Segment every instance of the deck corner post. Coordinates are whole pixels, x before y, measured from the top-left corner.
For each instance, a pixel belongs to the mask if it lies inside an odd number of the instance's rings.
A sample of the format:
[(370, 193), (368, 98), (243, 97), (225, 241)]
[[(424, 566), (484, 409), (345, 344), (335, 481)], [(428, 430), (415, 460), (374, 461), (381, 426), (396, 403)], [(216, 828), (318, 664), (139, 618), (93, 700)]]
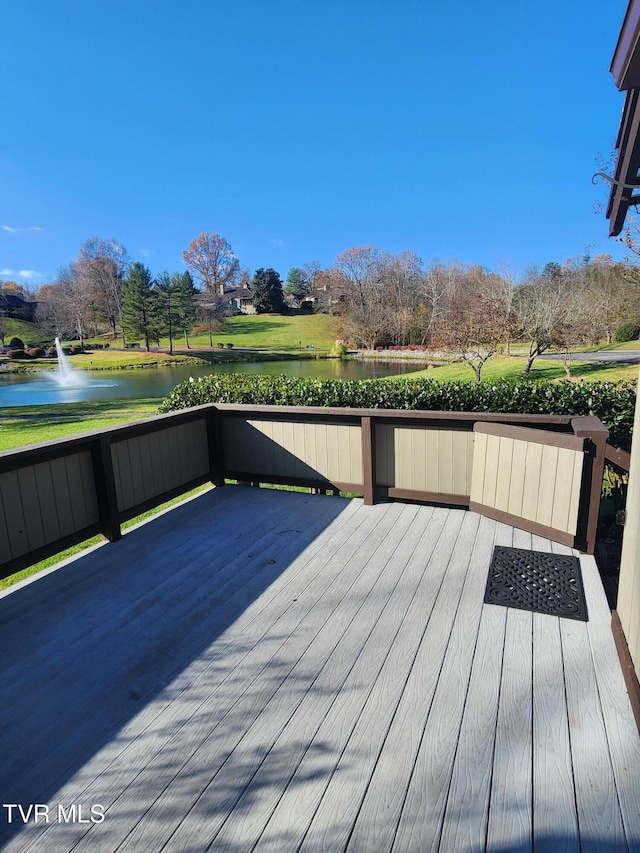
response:
[(111, 450), (111, 442), (107, 436), (102, 435), (92, 448), (92, 456), (101, 531), (107, 540), (114, 542), (121, 538), (121, 529), (115, 480)]
[(600, 502), (604, 472), (607, 439), (609, 434), (608, 430), (596, 416), (586, 416), (573, 418), (571, 424), (575, 437), (588, 439), (585, 470), (585, 479), (581, 495), (579, 515), (579, 532), (582, 542), (575, 545), (588, 554), (593, 554), (595, 550)]
[(364, 504), (369, 506), (375, 504), (375, 457), (373, 420), (371, 416), (361, 416), (362, 451), (363, 477), (363, 494)]
[(218, 487), (225, 485), (224, 465), (224, 452), (223, 435), (221, 419), (221, 414), (217, 408), (213, 407), (206, 413), (206, 422), (209, 462), (209, 477), (211, 482)]

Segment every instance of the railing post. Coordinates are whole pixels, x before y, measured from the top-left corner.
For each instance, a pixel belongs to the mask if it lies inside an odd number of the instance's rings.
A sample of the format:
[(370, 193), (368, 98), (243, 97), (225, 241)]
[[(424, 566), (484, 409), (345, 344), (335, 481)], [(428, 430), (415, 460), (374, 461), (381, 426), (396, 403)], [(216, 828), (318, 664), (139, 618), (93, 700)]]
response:
[(214, 408), (207, 412), (206, 419), (208, 450), (209, 457), (210, 479), (215, 486), (225, 486), (224, 465), (224, 449), (222, 428), (220, 412)]
[(373, 505), (375, 502), (375, 455), (373, 425), (371, 416), (361, 416), (362, 451), (363, 477), (363, 496), (365, 505)]
[(109, 541), (114, 542), (121, 538), (121, 531), (114, 474), (111, 453), (111, 443), (107, 437), (103, 435), (93, 446), (92, 453), (98, 508), (102, 533)]
[(586, 473), (579, 514), (579, 533), (582, 533), (584, 549), (588, 554), (593, 554), (595, 549), (600, 503), (605, 462), (606, 445), (609, 432), (599, 419), (594, 416), (575, 417), (571, 421), (571, 426), (576, 437), (589, 439), (586, 458)]

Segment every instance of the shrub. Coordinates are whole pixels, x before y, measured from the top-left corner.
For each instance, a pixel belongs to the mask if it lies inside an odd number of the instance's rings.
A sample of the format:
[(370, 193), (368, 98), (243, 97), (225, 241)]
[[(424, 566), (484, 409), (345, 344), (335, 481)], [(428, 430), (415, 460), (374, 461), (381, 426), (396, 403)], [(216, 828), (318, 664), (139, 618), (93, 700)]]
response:
[(622, 343), (637, 340), (640, 336), (640, 325), (636, 322), (628, 322), (619, 326), (615, 334), (614, 339), (615, 343)]
[(7, 351), (7, 358), (17, 360), (24, 359), (29, 359), (30, 357), (28, 353), (23, 349), (14, 349)]
[(33, 358), (40, 358), (45, 357), (46, 353), (44, 349), (40, 347), (29, 347), (26, 351), (29, 356)]
[(226, 403), (364, 408), (572, 415), (596, 415), (610, 431), (610, 442), (628, 449), (632, 432), (636, 393), (634, 384), (605, 382), (579, 383), (565, 382), (551, 383), (520, 379), (476, 382), (440, 382), (427, 378), (417, 380), (405, 379), (336, 380), (263, 376), (236, 373), (232, 374), (212, 374), (178, 385), (161, 404), (160, 411), (166, 412), (208, 403), (222, 402)]

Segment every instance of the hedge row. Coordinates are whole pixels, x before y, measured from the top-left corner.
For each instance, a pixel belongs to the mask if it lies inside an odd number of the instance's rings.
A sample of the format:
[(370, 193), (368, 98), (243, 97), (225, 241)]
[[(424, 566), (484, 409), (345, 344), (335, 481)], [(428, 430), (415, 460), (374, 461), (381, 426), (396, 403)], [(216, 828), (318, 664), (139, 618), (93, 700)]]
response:
[(378, 379), (349, 381), (276, 377), (234, 373), (230, 374), (213, 374), (179, 384), (161, 404), (160, 412), (167, 412), (212, 402), (254, 404), (450, 411), (575, 415), (596, 415), (610, 430), (610, 442), (629, 449), (632, 430), (635, 404), (635, 385), (630, 383), (594, 382), (585, 383), (521, 380), (501, 380), (478, 383), (454, 382), (439, 382), (429, 379)]

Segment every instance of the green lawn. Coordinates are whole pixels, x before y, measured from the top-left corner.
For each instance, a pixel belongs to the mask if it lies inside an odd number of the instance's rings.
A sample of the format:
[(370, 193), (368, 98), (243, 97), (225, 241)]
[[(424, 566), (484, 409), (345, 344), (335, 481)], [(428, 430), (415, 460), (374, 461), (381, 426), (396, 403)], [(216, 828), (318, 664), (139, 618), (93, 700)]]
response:
[[(229, 327), (227, 331), (213, 334), (214, 345), (218, 343), (232, 343), (237, 347), (253, 347), (296, 351), (310, 347), (319, 350), (330, 350), (334, 344), (337, 336), (337, 325), (335, 317), (325, 314), (308, 314), (304, 312), (291, 311), (281, 315), (238, 315), (228, 319)], [(192, 346), (208, 346), (208, 333), (189, 338)]]
[(5, 342), (7, 346), (13, 337), (18, 337), (27, 345), (34, 343), (39, 343), (45, 340), (45, 337), (36, 324), (21, 320), (11, 318), (7, 318), (7, 330), (5, 334)]
[(154, 397), (135, 400), (75, 403), (43, 406), (9, 407), (0, 409), (0, 451), (8, 450), (33, 444), (63, 438), (141, 419), (157, 413), (159, 400)]
[[(588, 381), (635, 381), (638, 377), (638, 364), (618, 365), (599, 363), (573, 361), (572, 366), (572, 379)], [(521, 377), (525, 362), (524, 358), (497, 355), (488, 360), (482, 371), (482, 381), (504, 378), (513, 379)], [(471, 368), (461, 361), (446, 365), (413, 373), (406, 378), (421, 378), (426, 377), (439, 381), (475, 381), (475, 374)], [(532, 378), (552, 380), (566, 379), (566, 375), (561, 361), (542, 360), (536, 359), (530, 374)]]

